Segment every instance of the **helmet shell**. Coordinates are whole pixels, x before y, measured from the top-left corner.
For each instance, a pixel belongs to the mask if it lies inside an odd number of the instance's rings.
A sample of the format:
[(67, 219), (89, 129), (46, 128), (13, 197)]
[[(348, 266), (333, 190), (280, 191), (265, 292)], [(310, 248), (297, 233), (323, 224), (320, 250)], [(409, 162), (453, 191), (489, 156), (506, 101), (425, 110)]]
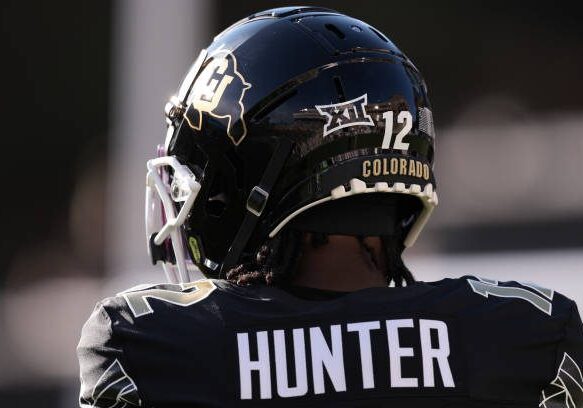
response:
[[(251, 257), (268, 237), (272, 237), (298, 214), (317, 203), (365, 192), (406, 193), (419, 198), (423, 204), (404, 214), (424, 223), (429, 214), (421, 215), (420, 207), (430, 211), (436, 202), (435, 179), (433, 174), (434, 136), (430, 105), (425, 84), (417, 68), (387, 37), (366, 23), (331, 10), (316, 8), (287, 7), (258, 13), (240, 21), (218, 35), (189, 71), (178, 92), (179, 114), (170, 116), (170, 131), (166, 141), (167, 153), (175, 156), (189, 167), (202, 186), (183, 229), (192, 258), (204, 272), (211, 276)], [(224, 262), (247, 218), (257, 216), (237, 255), (229, 257), (231, 265)], [(270, 184), (260, 212), (250, 215), (249, 205), (260, 186)], [(280, 149), (284, 141), (290, 149)]]

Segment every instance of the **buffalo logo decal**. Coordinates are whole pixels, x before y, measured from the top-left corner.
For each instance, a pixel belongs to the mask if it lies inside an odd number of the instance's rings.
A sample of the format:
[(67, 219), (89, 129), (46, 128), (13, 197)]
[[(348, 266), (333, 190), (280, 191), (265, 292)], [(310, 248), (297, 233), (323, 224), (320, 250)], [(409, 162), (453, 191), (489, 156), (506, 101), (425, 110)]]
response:
[(335, 104), (323, 105), (316, 105), (315, 107), (319, 113), (327, 119), (323, 132), (324, 137), (340, 129), (352, 126), (374, 126), (374, 123), (370, 115), (366, 113), (365, 107), (367, 104), (367, 93), (357, 98), (347, 101)]
[(225, 123), (227, 133), (232, 142), (237, 145), (245, 138), (247, 131), (244, 115), (245, 108), (243, 102), (244, 93), (252, 86), (245, 79), (238, 69), (236, 57), (232, 52), (226, 49), (219, 49), (204, 63), (187, 100), (188, 107), (184, 117), (192, 129), (201, 130), (203, 125), (203, 112)]

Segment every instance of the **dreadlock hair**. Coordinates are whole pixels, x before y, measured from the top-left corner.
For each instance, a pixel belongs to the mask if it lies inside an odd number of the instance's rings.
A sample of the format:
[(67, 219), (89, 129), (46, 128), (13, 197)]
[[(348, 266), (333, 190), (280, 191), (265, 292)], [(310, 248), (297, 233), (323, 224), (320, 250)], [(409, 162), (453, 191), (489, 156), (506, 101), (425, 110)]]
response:
[[(292, 281), (301, 257), (306, 232), (285, 227), (278, 236), (270, 240), (261, 247), (253, 261), (241, 264), (228, 271), (226, 275), (227, 280), (242, 286), (254, 284), (262, 284), (278, 286), (284, 286)], [(381, 236), (383, 251), (386, 262), (386, 269), (385, 274), (388, 286), (392, 283), (398, 287), (412, 284), (415, 280), (412, 274), (404, 264), (402, 258), (402, 253), (405, 248), (401, 238), (397, 236)], [(311, 233), (310, 245), (315, 248), (328, 244), (328, 235), (321, 233)], [(369, 254), (371, 259), (376, 264), (372, 249), (365, 242), (363, 236), (355, 236), (364, 251)]]

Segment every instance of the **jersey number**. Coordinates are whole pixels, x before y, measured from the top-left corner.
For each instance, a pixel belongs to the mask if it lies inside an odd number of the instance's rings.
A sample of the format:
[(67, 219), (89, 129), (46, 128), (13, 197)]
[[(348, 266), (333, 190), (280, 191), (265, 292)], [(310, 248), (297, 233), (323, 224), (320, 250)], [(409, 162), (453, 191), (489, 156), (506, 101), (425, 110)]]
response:
[[(521, 299), (526, 301), (550, 316), (552, 312), (552, 302), (554, 291), (530, 283), (522, 282), (516, 282), (521, 286), (499, 286), (498, 281), (489, 279), (477, 278), (480, 280), (466, 279), (474, 292), (487, 298), (490, 295), (500, 297)], [(522, 287), (533, 289), (532, 291)]]
[(158, 285), (140, 290), (122, 293), (132, 312), (136, 318), (145, 315), (150, 314), (154, 312), (149, 303), (149, 299), (156, 299), (184, 307), (192, 305), (208, 297), (216, 288), (213, 282), (209, 280), (201, 280), (184, 284), (170, 284)]

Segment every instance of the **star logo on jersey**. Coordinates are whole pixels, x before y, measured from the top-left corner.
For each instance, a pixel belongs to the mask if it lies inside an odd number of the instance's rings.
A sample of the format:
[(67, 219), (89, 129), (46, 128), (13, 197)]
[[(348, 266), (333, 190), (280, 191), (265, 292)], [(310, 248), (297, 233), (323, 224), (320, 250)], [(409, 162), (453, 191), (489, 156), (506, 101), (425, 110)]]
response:
[(564, 353), (563, 359), (560, 366), (556, 377), (548, 387), (542, 391), (541, 401), (538, 407), (545, 408), (576, 408), (583, 407), (583, 375), (581, 369), (569, 354)]
[(242, 142), (248, 132), (244, 117), (245, 107), (243, 101), (245, 93), (252, 85), (246, 81), (239, 69), (235, 55), (227, 49), (219, 49), (211, 55), (203, 65), (200, 71), (187, 100), (187, 109), (184, 116), (190, 127), (198, 131), (202, 130), (205, 114), (224, 123), (228, 137), (236, 145)]
[(370, 115), (366, 113), (365, 107), (367, 104), (367, 93), (357, 98), (348, 101), (335, 104), (323, 105), (316, 105), (315, 107), (320, 114), (326, 118), (326, 123), (323, 129), (323, 135), (324, 137), (340, 129), (355, 126), (374, 126), (374, 123)]

